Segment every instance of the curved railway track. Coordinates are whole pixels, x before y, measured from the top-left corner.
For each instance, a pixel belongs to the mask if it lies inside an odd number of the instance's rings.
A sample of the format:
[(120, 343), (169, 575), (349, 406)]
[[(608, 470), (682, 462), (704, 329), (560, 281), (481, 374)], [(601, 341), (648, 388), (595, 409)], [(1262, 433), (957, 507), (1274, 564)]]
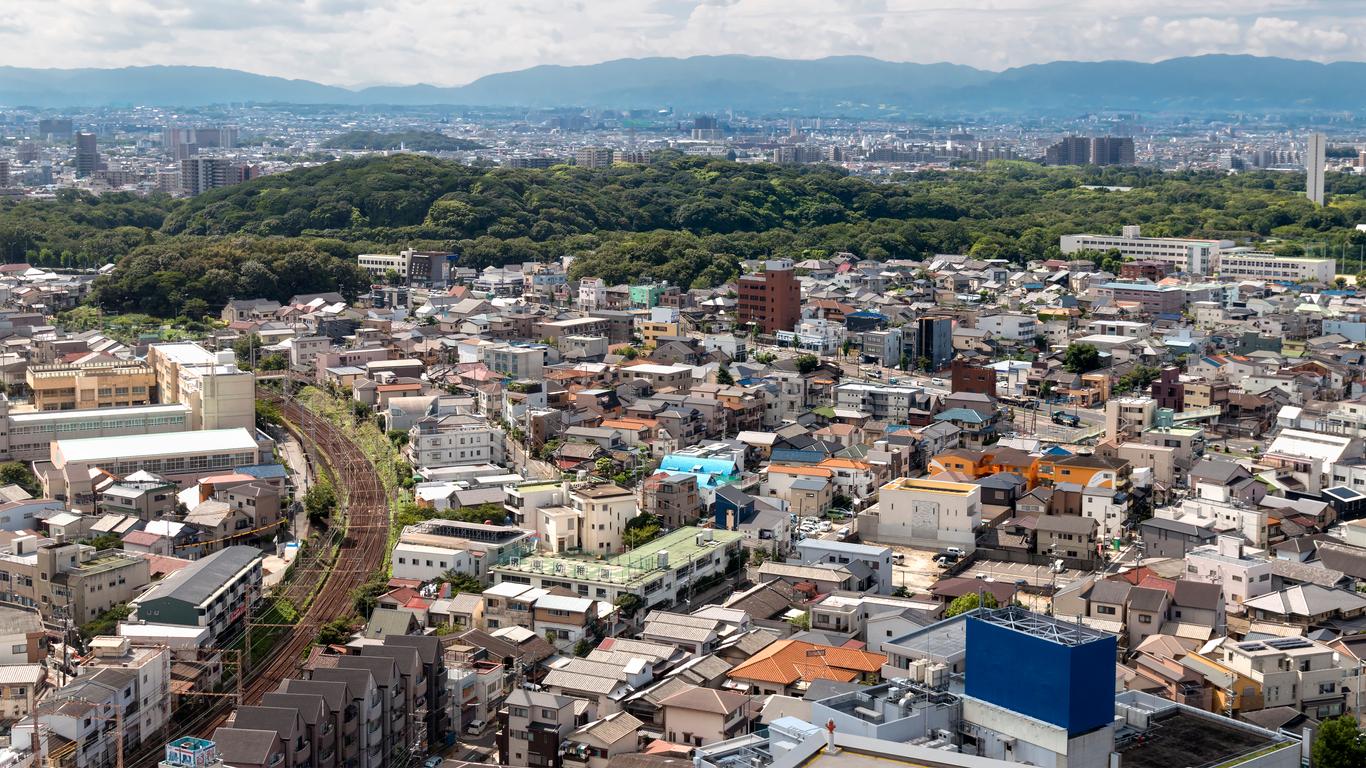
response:
[[(344, 493), (345, 533), (332, 568), (315, 568), (296, 571), (284, 595), (297, 598), (311, 593), (313, 584), (318, 585), (311, 602), (295, 624), (286, 630), (262, 660), (248, 666), (242, 682), (243, 704), (254, 704), (297, 670), (323, 624), (351, 612), (351, 589), (360, 585), (383, 566), (389, 526), (388, 496), (374, 466), (340, 429), (298, 403), (260, 389), (257, 396), (275, 403), (315, 463), (326, 463)], [(170, 738), (192, 734), (207, 738), (226, 722), (234, 706), (231, 698), (220, 698), (189, 721), (171, 726), (177, 729)], [(141, 744), (126, 760), (128, 766), (154, 765), (161, 757), (162, 743)]]

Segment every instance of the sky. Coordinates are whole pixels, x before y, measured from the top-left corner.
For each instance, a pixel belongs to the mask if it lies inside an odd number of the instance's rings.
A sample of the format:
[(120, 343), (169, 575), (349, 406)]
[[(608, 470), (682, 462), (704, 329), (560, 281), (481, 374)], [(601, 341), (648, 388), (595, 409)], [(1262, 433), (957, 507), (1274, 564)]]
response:
[(834, 55), (866, 55), (893, 61), (952, 62), (994, 70), (1055, 60), (1125, 59), (1147, 61), (1207, 53), (1242, 53), (1328, 61), (1366, 59), (1366, 0), (43, 0), (39, 2), (12, 0), (0, 20), (0, 65), (28, 67), (110, 67), (163, 64), (209, 65), (339, 85), (427, 83), (458, 86), (487, 74), (545, 64), (576, 65), (621, 58), (736, 53), (805, 59)]

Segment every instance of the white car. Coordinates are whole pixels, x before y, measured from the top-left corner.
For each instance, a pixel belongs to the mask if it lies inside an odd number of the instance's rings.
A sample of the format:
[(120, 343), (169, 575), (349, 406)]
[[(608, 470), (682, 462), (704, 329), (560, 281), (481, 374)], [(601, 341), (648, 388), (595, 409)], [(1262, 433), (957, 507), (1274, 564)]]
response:
[(847, 538), (851, 532), (848, 526), (840, 527), (837, 532), (840, 538)]
[(823, 533), (831, 531), (833, 529), (833, 525), (829, 520), (824, 520), (819, 523), (818, 529)]

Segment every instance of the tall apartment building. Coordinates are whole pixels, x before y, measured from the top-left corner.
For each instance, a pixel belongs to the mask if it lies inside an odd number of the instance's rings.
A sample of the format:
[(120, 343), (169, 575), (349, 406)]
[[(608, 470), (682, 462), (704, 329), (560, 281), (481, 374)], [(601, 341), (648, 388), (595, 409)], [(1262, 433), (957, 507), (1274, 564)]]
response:
[(8, 187), (10, 185), (9, 164), (9, 159), (0, 159), (0, 188)]
[(249, 546), (229, 546), (181, 569), (166, 577), (133, 601), (137, 620), (160, 624), (209, 628), (211, 638), (216, 638), (231, 627), (235, 628), (261, 596), (263, 572), (261, 551)]
[(184, 157), (180, 161), (180, 190), (184, 195), (193, 196), (209, 190), (238, 184), (259, 176), (257, 167), (227, 158), (203, 157)]
[(1045, 164), (1050, 165), (1084, 165), (1089, 163), (1091, 159), (1091, 141), (1084, 137), (1069, 136), (1048, 147), (1045, 153)]
[(1307, 142), (1307, 149), (1305, 157), (1306, 177), (1306, 196), (1317, 205), (1323, 205), (1325, 201), (1324, 192), (1324, 175), (1326, 159), (1326, 137), (1321, 133), (1314, 133), (1309, 135)]
[(75, 135), (76, 147), (75, 160), (76, 178), (86, 178), (92, 176), (99, 167), (100, 160), (95, 133), (82, 132)]
[(721, 127), (720, 122), (715, 116), (703, 115), (694, 118), (691, 134), (691, 139), (699, 141), (721, 141), (724, 137), (724, 132)]
[(737, 314), (741, 324), (753, 323), (765, 333), (774, 335), (778, 330), (792, 330), (801, 318), (801, 294), (793, 264), (790, 260), (771, 260), (766, 262), (764, 272), (741, 276), (737, 282), (738, 292)]
[(610, 148), (598, 147), (584, 147), (575, 152), (575, 164), (580, 167), (589, 168), (602, 168), (612, 166), (614, 159), (614, 150)]
[(1133, 165), (1135, 161), (1134, 140), (1128, 137), (1105, 136), (1092, 138), (1090, 148), (1090, 163), (1096, 165)]
[(118, 361), (78, 364), (54, 364), (30, 366), (25, 373), (26, 384), (31, 392), (31, 402), (37, 411), (47, 411), (144, 406), (152, 403), (156, 387), (155, 374), (150, 366), (140, 361)]

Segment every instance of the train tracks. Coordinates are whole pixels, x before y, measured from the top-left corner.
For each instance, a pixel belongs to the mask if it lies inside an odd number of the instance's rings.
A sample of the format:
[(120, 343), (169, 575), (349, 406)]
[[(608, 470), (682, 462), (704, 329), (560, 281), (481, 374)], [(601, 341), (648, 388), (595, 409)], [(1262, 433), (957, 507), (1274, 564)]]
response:
[[(374, 466), (341, 429), (297, 402), (260, 389), (257, 396), (275, 403), (316, 465), (324, 464), (330, 468), (344, 505), (345, 525), (336, 557), (330, 568), (326, 566), (328, 543), (301, 558), (281, 596), (298, 604), (313, 595), (305, 610), (270, 649), (266, 656), (245, 670), (241, 684), (242, 704), (256, 704), (265, 693), (275, 690), (281, 681), (296, 672), (323, 624), (352, 612), (352, 591), (384, 566), (390, 518), (388, 495)], [(189, 721), (173, 725), (173, 737), (192, 734), (207, 738), (227, 721), (235, 702), (230, 698), (219, 698)], [(161, 743), (141, 744), (125, 763), (130, 766), (152, 766), (161, 758)], [(334, 538), (324, 538), (322, 542), (336, 542)]]

